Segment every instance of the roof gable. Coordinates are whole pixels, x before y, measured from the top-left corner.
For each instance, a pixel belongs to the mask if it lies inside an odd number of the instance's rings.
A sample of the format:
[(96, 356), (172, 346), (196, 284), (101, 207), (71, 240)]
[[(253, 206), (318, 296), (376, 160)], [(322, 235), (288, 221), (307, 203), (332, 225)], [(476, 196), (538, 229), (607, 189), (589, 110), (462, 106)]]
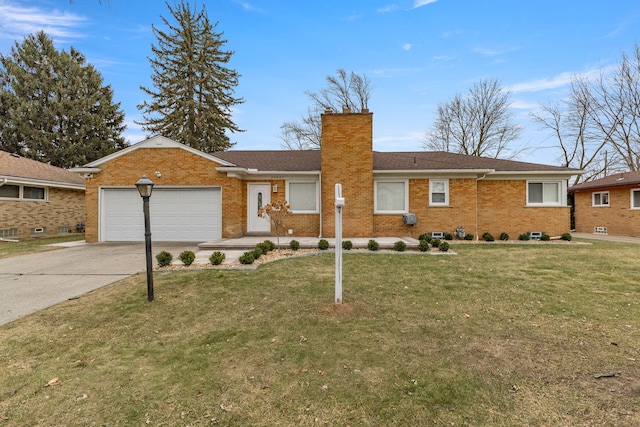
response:
[(133, 151), (143, 148), (179, 148), (187, 151), (191, 153), (215, 162), (225, 166), (231, 166), (233, 165), (216, 156), (205, 153), (201, 151), (160, 135), (158, 135), (137, 143), (111, 154), (89, 163), (84, 166), (88, 168), (97, 167), (114, 159), (127, 154)]
[(0, 151), (0, 178), (5, 178), (10, 181), (16, 181), (40, 183), (42, 185), (68, 187), (78, 188), (80, 189), (84, 188), (84, 179), (77, 175), (62, 168), (57, 167), (38, 161), (22, 157), (16, 154), (9, 153), (5, 151)]

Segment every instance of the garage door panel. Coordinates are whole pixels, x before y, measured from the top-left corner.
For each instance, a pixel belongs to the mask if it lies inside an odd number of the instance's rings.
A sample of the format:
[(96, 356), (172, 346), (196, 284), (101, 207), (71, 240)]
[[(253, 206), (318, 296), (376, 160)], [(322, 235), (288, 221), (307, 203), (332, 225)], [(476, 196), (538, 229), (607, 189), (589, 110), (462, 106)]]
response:
[[(217, 239), (221, 238), (221, 188), (197, 188), (169, 189), (155, 188), (150, 199), (150, 217), (152, 237), (154, 241), (201, 241)], [(136, 189), (104, 189), (103, 194), (101, 218), (102, 241), (144, 241), (144, 223), (142, 201)]]

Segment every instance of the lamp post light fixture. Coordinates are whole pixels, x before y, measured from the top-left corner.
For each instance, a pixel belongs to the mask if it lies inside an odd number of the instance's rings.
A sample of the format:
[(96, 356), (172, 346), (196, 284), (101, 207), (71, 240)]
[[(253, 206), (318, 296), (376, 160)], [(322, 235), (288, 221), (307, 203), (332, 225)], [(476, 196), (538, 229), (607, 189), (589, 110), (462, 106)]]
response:
[(154, 297), (153, 282), (153, 269), (152, 258), (151, 237), (150, 224), (149, 201), (153, 189), (154, 183), (148, 179), (146, 175), (143, 175), (141, 179), (135, 184), (143, 201), (143, 207), (145, 227), (145, 241), (146, 263), (147, 285), (147, 294), (149, 302), (153, 301)]

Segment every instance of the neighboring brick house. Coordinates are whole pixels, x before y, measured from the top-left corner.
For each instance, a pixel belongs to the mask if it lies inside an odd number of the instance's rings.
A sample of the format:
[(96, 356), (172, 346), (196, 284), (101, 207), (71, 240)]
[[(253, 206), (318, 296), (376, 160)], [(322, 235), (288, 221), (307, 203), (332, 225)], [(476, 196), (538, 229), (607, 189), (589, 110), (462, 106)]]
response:
[(85, 210), (84, 179), (77, 175), (66, 170), (0, 150), (0, 238), (15, 240), (57, 235), (75, 232), (78, 224), (84, 222)]
[(568, 190), (574, 194), (574, 204), (575, 228), (576, 232), (603, 234), (622, 236), (640, 237), (640, 172), (636, 171), (610, 175), (603, 178), (576, 185)]
[[(334, 195), (335, 183), (341, 183), (346, 204), (343, 210), (343, 237), (414, 236), (430, 231), (454, 232), (459, 225), (475, 235), (489, 232), (495, 235), (505, 232), (514, 237), (529, 231), (543, 231), (551, 235), (559, 235), (570, 230), (570, 212), (566, 202), (567, 180), (581, 171), (560, 167), (439, 152), (373, 152), (372, 147), (372, 114), (366, 111), (360, 113), (326, 113), (322, 115), (322, 150), (286, 151), (231, 151), (207, 154), (160, 136), (153, 137), (75, 170), (86, 174), (87, 241), (143, 240), (142, 203), (134, 184), (144, 173), (156, 184), (151, 197), (151, 227), (154, 240), (202, 241), (238, 237), (249, 234), (272, 234), (271, 224), (257, 215), (258, 208), (276, 199), (285, 199), (290, 203), (293, 214), (287, 218), (284, 228), (293, 236), (334, 237), (335, 218)], [(404, 215), (415, 214), (416, 222), (413, 226), (404, 224)]]

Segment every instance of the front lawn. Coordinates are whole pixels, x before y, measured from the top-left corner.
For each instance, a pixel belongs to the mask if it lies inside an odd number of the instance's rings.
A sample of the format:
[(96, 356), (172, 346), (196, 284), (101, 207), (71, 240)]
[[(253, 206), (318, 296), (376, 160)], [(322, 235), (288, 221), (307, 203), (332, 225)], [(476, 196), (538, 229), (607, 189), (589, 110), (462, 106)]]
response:
[(57, 236), (33, 239), (16, 242), (10, 241), (0, 241), (0, 258), (4, 258), (38, 252), (54, 250), (58, 248), (48, 245), (59, 243), (82, 240), (84, 239), (84, 233), (74, 233)]
[(431, 256), (418, 253), (345, 253), (343, 285), (344, 305), (334, 306), (334, 257), (329, 253), (274, 262), (253, 270), (217, 270), (156, 272), (154, 303), (146, 302), (145, 275), (136, 276), (0, 328), (0, 426), (46, 425), (51, 426), (197, 426), (208, 425), (231, 426), (629, 426), (640, 425), (640, 273), (639, 246), (597, 242), (590, 244), (510, 245), (453, 245), (457, 256)]

